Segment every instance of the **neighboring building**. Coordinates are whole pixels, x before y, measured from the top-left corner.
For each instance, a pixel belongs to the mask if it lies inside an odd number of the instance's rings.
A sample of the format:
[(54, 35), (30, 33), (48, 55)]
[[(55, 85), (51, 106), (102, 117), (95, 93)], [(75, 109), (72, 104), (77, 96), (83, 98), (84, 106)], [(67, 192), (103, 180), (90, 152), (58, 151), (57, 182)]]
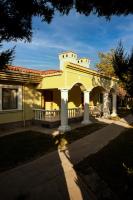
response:
[(104, 117), (109, 117), (111, 111), (113, 116), (116, 116), (116, 93), (117, 79), (112, 77), (108, 77), (93, 70), (89, 69), (90, 61), (86, 58), (82, 58), (78, 59), (76, 54), (70, 51), (59, 54), (60, 66), (60, 70), (50, 70), (44, 71), (34, 70), (26, 68), (9, 66), (7, 69), (0, 72), (0, 127), (4, 129), (10, 126), (16, 126), (29, 125), (33, 122), (47, 122), (52, 123), (61, 120), (59, 130), (64, 131), (71, 129), (68, 123), (68, 118), (74, 119), (75, 118), (81, 118), (83, 114), (82, 124), (86, 124), (90, 123), (89, 116), (90, 111), (92, 115), (95, 109), (100, 111)]

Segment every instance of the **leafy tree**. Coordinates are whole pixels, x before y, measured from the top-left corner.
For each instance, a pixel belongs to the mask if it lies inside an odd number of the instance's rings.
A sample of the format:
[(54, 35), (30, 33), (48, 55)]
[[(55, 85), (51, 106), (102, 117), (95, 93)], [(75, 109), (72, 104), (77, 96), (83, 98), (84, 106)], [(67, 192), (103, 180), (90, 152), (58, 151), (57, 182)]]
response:
[[(131, 0), (126, 0), (126, 4), (124, 0), (112, 0), (108, 1), (90, 0), (74, 0), (38, 0), (0, 0), (0, 43), (5, 40), (7, 41), (20, 39), (23, 40), (30, 41), (32, 37), (32, 17), (35, 16), (39, 16), (43, 22), (45, 22), (50, 23), (54, 15), (57, 11), (64, 15), (64, 14), (68, 14), (71, 9), (74, 8), (79, 13), (83, 14), (87, 16), (91, 14), (92, 13), (98, 16), (99, 17), (103, 16), (107, 18), (108, 20), (113, 15), (125, 15), (132, 14), (133, 12), (133, 4)], [(10, 56), (9, 59), (10, 61)]]
[(83, 14), (87, 16), (91, 13), (95, 14), (99, 17), (104, 16), (108, 19), (113, 15), (119, 15), (124, 14), (122, 15), (132, 14), (133, 12), (133, 4), (131, 0), (126, 0), (126, 4), (124, 0), (119, 1), (119, 0), (102, 1), (96, 0), (88, 0), (90, 1), (84, 0), (66, 0), (30, 0), (22, 0), (24, 1), (16, 0), (0, 0), (0, 38), (1, 40), (6, 39), (6, 40), (15, 39), (23, 39), (30, 40), (32, 36), (32, 17), (34, 16), (38, 16), (42, 19), (41, 20), (50, 23), (56, 11), (58, 11), (62, 14), (68, 14), (71, 9), (74, 8), (78, 12)]
[[(114, 67), (113, 59), (114, 59), (115, 50), (113, 49), (112, 48), (109, 52), (105, 53), (99, 52), (98, 54), (100, 62), (96, 64), (96, 67), (100, 73), (103, 73), (107, 75), (108, 76), (113, 76), (119, 78), (116, 73)], [(117, 92), (118, 96), (125, 97), (123, 96), (127, 95), (127, 93), (125, 89), (126, 89), (125, 86), (121, 80), (121, 78), (118, 83)]]
[(123, 44), (122, 46), (121, 41), (118, 46), (114, 52), (113, 61), (113, 66), (116, 74), (120, 80), (123, 84), (128, 93), (132, 98), (133, 96), (133, 49), (129, 55), (126, 53), (124, 51)]
[(13, 49), (9, 49), (0, 53), (0, 66), (2, 69), (6, 67), (5, 63), (6, 64), (11, 64), (14, 58), (14, 52), (15, 54), (14, 50), (15, 52), (15, 46)]
[(112, 63), (113, 59), (114, 51), (115, 50), (111, 49), (110, 52), (106, 53), (99, 52), (98, 54), (100, 62), (96, 64), (96, 66), (99, 72), (105, 73), (107, 75), (111, 76), (115, 76), (115, 74), (113, 66), (113, 61)]

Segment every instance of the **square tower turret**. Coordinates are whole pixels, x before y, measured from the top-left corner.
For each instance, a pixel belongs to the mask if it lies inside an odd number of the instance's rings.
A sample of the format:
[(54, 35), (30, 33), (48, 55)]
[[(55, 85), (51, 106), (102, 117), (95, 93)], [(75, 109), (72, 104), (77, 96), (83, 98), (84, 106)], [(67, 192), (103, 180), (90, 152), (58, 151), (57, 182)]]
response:
[(77, 63), (80, 65), (84, 67), (89, 68), (90, 62), (91, 61), (87, 58), (81, 58), (79, 59), (78, 59)]
[(67, 51), (59, 54), (60, 68), (62, 70), (64, 66), (65, 61), (66, 62), (70, 62), (76, 64), (77, 64), (77, 54), (71, 51)]

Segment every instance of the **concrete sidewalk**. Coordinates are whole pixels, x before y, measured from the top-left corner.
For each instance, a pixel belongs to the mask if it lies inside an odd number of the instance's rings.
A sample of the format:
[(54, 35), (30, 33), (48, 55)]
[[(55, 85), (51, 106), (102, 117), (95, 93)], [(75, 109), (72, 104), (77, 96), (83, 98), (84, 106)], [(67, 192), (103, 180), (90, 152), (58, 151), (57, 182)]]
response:
[(66, 152), (55, 151), (44, 156), (36, 160), (21, 166), (0, 174), (0, 199), (3, 200), (21, 200), (19, 199), (28, 200), (70, 200), (85, 200), (89, 199), (94, 200), (95, 196), (88, 190), (76, 173), (73, 168), (73, 165), (79, 162), (89, 155), (98, 151), (106, 145), (113, 139), (117, 137), (123, 130), (129, 126), (127, 122), (133, 123), (133, 116), (129, 116), (123, 121), (119, 122), (115, 122), (81, 139), (76, 141), (71, 144)]

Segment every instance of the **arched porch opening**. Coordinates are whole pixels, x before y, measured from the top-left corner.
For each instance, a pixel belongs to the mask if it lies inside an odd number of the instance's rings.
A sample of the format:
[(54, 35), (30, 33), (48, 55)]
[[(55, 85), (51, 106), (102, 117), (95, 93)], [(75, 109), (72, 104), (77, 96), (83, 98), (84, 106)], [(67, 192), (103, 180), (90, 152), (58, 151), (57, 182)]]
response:
[(81, 92), (85, 90), (85, 87), (80, 83), (76, 83), (69, 89), (61, 89), (61, 124), (59, 128), (59, 130), (64, 132), (69, 130), (72, 128), (69, 125), (70, 120), (72, 121), (73, 119), (77, 121), (77, 117), (78, 118), (82, 117), (83, 114), (82, 109), (82, 97)]
[(86, 89), (83, 84), (79, 83), (75, 83), (77, 84), (74, 84), (68, 92), (68, 118), (76, 118), (80, 117), (80, 119), (83, 115), (84, 95), (83, 93)]
[(96, 116), (102, 116), (103, 114), (103, 109), (104, 93), (106, 92), (105, 88), (104, 88), (101, 86), (96, 86), (98, 87), (94, 87), (90, 92), (90, 101), (89, 106), (91, 115)]
[(75, 83), (77, 84), (73, 85), (73, 87), (69, 90), (68, 95), (68, 108), (83, 108), (83, 99), (84, 101), (83, 96), (83, 92), (86, 90), (83, 84), (79, 83)]

